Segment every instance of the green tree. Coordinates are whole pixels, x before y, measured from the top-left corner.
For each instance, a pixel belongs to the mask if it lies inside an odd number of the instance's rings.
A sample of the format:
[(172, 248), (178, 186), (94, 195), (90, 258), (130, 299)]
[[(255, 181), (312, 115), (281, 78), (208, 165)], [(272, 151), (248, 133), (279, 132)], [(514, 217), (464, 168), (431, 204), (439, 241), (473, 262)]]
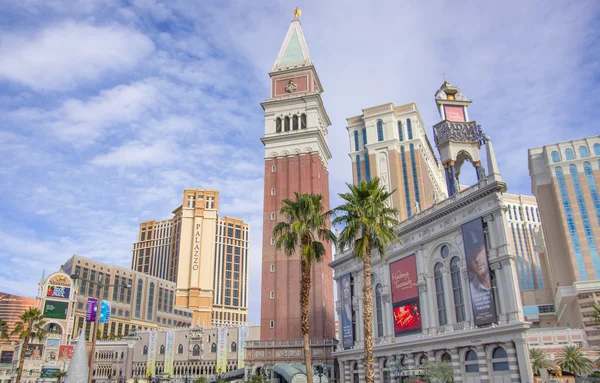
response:
[(592, 307), (594, 310), (594, 312), (592, 316), (596, 323), (596, 324), (600, 324), (600, 306), (596, 303), (592, 303)]
[(377, 250), (383, 260), (385, 256), (385, 249), (391, 242), (399, 240), (393, 229), (398, 223), (397, 218), (398, 211), (387, 204), (393, 192), (387, 192), (384, 187), (380, 186), (379, 177), (372, 180), (355, 185), (348, 184), (349, 192), (339, 194), (344, 203), (334, 209), (336, 217), (332, 223), (344, 227), (338, 239), (338, 244), (341, 249), (351, 248), (353, 256), (363, 260), (363, 310), (364, 346), (364, 354), (365, 382), (373, 383), (374, 379), (373, 360), (371, 275), (371, 259), (373, 250)]
[(0, 340), (8, 340), (9, 338), (9, 332), (8, 323), (5, 321), (1, 319), (0, 320)]
[(576, 346), (564, 346), (561, 351), (557, 360), (556, 361), (563, 371), (566, 371), (576, 376), (589, 372), (592, 368), (592, 361), (585, 356), (580, 348)]
[(454, 375), (454, 371), (451, 364), (447, 362), (440, 363), (428, 363), (425, 367), (425, 380), (429, 382), (436, 383), (444, 383), (453, 382)]
[(529, 355), (534, 375), (539, 376), (541, 370), (548, 369), (552, 368), (553, 366), (552, 362), (548, 359), (546, 354), (542, 351), (538, 349), (533, 349), (533, 348), (529, 350)]
[(250, 383), (264, 383), (265, 381), (263, 377), (259, 375), (254, 375), (247, 381)]
[(311, 284), (311, 270), (314, 262), (320, 262), (326, 254), (326, 249), (321, 241), (335, 242), (335, 236), (328, 227), (330, 212), (325, 211), (323, 195), (295, 193), (295, 200), (286, 199), (282, 201), (282, 206), (279, 213), (285, 220), (277, 223), (273, 231), (276, 242), (277, 249), (283, 249), (287, 256), (293, 256), (299, 253), (301, 264), (301, 287), (300, 291), (301, 317), (301, 324), (304, 341), (304, 355), (308, 381), (312, 383), (312, 369), (309, 330), (309, 300)]
[(46, 335), (46, 330), (44, 329), (45, 321), (44, 323), (42, 313), (36, 308), (30, 308), (21, 315), (12, 332), (13, 335), (18, 335), (22, 341), (21, 346), (17, 376), (16, 381), (20, 383), (23, 370), (25, 353), (30, 340), (34, 339), (38, 339), (42, 340)]
[(61, 370), (56, 372), (52, 375), (56, 378), (57, 378), (57, 383), (59, 383), (63, 382), (63, 378), (66, 378), (67, 374), (67, 372)]
[(205, 377), (202, 377), (198, 378), (198, 379), (193, 382), (195, 383), (207, 383), (207, 379)]

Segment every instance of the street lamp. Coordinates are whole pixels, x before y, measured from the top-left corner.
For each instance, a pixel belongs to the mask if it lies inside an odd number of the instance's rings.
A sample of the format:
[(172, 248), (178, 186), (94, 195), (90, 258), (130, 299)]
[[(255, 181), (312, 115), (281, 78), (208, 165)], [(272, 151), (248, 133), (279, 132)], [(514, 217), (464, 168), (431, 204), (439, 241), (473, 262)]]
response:
[(396, 357), (396, 364), (392, 367), (394, 367), (395, 377), (400, 382), (402, 381), (402, 377), (401, 375), (403, 368), (403, 363), (404, 359), (402, 354), (397, 354)]
[[(87, 383), (91, 383), (93, 374), (93, 365), (95, 357), (95, 351), (96, 341), (98, 329), (98, 324), (100, 316), (98, 312), (96, 314), (94, 324), (94, 330), (92, 334), (91, 352), (89, 364), (89, 368), (88, 379)], [(99, 274), (98, 278), (98, 282), (87, 280), (81, 280), (88, 282), (92, 285), (97, 284), (99, 287), (98, 291), (100, 291), (106, 287), (123, 287), (129, 289), (132, 287), (131, 284), (127, 283), (122, 285), (110, 284), (103, 284), (103, 276)], [(80, 279), (78, 274), (72, 274), (71, 277), (76, 283)], [(98, 310), (96, 307), (96, 311)]]
[(315, 373), (319, 376), (319, 383), (323, 382), (322, 381), (322, 377), (324, 374), (324, 366), (322, 365), (317, 365), (313, 368), (315, 369)]

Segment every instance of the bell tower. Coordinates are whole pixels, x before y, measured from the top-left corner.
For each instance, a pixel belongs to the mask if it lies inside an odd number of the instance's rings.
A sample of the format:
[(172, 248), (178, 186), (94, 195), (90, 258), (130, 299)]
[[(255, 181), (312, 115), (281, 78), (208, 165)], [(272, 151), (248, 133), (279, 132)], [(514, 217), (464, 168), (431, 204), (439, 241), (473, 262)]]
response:
[[(294, 192), (322, 194), (324, 198), (325, 209), (329, 210), (328, 161), (331, 157), (327, 142), (328, 128), (331, 124), (321, 97), (323, 90), (319, 77), (311, 59), (299, 19), (300, 9), (296, 10), (270, 75), (271, 87), (270, 97), (261, 104), (265, 117), (265, 134), (261, 140), (265, 147), (265, 164), (261, 304), (261, 340), (302, 340), (300, 296), (300, 259), (298, 255), (289, 257), (282, 251), (276, 249), (273, 228), (280, 219), (279, 212), (283, 199), (295, 199)], [(313, 265), (309, 306), (310, 337), (316, 339), (335, 338), (335, 329), (332, 270), (328, 265), (332, 259), (331, 244), (325, 244), (327, 252), (323, 260)]]
[(485, 144), (486, 138), (480, 126), (474, 121), (469, 120), (467, 108), (471, 103), (459, 89), (448, 82), (444, 75), (444, 82), (435, 94), (435, 100), (441, 120), (438, 124), (434, 125), (434, 133), (435, 143), (438, 149), (444, 169), (449, 197), (455, 194), (459, 191), (459, 178), (462, 167), (465, 162), (470, 162), (476, 170), (478, 180), (485, 178), (485, 170), (481, 167), (480, 152), (481, 145)]

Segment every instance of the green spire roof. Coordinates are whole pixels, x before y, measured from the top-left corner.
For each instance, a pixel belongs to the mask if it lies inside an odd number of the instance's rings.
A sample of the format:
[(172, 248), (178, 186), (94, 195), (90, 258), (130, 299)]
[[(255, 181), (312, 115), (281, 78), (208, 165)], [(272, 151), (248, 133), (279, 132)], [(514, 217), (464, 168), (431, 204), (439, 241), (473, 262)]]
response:
[(279, 70), (302, 65), (310, 65), (312, 64), (306, 43), (300, 23), (298, 19), (294, 19), (291, 24), (285, 38), (273, 68), (273, 71)]

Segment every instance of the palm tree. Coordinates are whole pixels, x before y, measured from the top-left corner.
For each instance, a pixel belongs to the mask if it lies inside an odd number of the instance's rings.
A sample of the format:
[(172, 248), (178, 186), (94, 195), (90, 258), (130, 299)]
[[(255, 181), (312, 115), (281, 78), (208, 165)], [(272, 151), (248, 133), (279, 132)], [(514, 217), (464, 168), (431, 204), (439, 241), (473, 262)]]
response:
[(592, 303), (592, 305), (591, 305), (594, 310), (594, 312), (592, 316), (596, 323), (600, 325), (600, 306), (596, 303)]
[(57, 383), (61, 383), (66, 376), (67, 376), (67, 372), (62, 370), (60, 370), (54, 373), (54, 377), (57, 378)]
[(589, 372), (592, 368), (592, 364), (591, 360), (585, 357), (580, 347), (574, 346), (564, 346), (559, 354), (559, 358), (557, 359), (557, 363), (563, 371), (567, 371), (576, 376), (580, 376), (581, 374)]
[(0, 340), (7, 340), (9, 339), (8, 328), (8, 323), (5, 321), (1, 319), (0, 320)]
[(13, 335), (18, 335), (22, 342), (21, 346), (18, 370), (16, 381), (20, 383), (21, 379), (26, 349), (31, 339), (43, 339), (46, 334), (46, 330), (44, 329), (45, 321), (44, 323), (42, 313), (36, 308), (30, 308), (19, 317), (19, 321), (15, 324), (15, 328), (12, 332)]
[(542, 351), (538, 349), (531, 348), (529, 352), (530, 361), (533, 369), (534, 375), (539, 376), (540, 374), (540, 370), (548, 369), (553, 367), (553, 363), (548, 359), (546, 354)]
[(273, 235), (277, 240), (276, 245), (278, 250), (282, 248), (287, 256), (292, 256), (299, 253), (301, 262), (301, 287), (300, 291), (301, 315), (301, 324), (304, 340), (304, 351), (307, 381), (312, 383), (312, 371), (309, 330), (309, 314), (308, 309), (311, 284), (311, 269), (314, 262), (320, 262), (326, 254), (326, 249), (321, 241), (335, 242), (335, 236), (328, 227), (330, 212), (325, 211), (323, 195), (295, 193), (295, 200), (286, 199), (282, 201), (282, 207), (279, 212), (286, 220), (277, 223), (273, 231)]
[(363, 300), (364, 354), (365, 382), (373, 383), (374, 379), (373, 361), (371, 275), (371, 259), (373, 250), (377, 250), (383, 260), (385, 256), (385, 249), (393, 241), (399, 240), (392, 227), (398, 224), (397, 218), (398, 210), (390, 207), (387, 202), (393, 192), (387, 192), (384, 187), (380, 186), (379, 177), (372, 180), (355, 185), (346, 184), (351, 191), (338, 195), (346, 202), (333, 210), (336, 215), (333, 223), (344, 227), (338, 239), (338, 246), (342, 249), (351, 248), (354, 257), (363, 259)]

